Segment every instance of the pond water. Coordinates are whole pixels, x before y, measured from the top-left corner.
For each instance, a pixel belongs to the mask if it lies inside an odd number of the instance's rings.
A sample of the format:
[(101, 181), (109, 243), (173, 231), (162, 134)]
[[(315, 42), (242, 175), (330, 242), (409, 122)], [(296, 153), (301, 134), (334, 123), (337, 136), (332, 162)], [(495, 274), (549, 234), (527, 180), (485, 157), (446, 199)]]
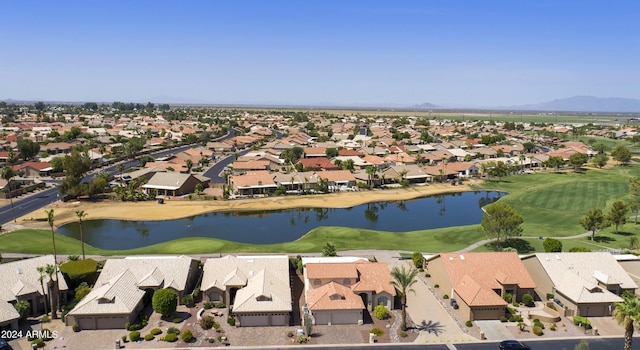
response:
[[(506, 193), (491, 191), (475, 191), (449, 194), (404, 201), (390, 201), (370, 203), (347, 208), (309, 208), (268, 211), (221, 212), (204, 214), (182, 219), (163, 221), (89, 220), (83, 221), (85, 242), (92, 246), (110, 250), (135, 248), (187, 237), (208, 237), (253, 244), (281, 243), (296, 240), (311, 230), (321, 226), (338, 226), (400, 232), (476, 224), (480, 223), (483, 214), (481, 207), (495, 201)], [(79, 224), (75, 222), (60, 227), (57, 233), (79, 239), (80, 233)]]

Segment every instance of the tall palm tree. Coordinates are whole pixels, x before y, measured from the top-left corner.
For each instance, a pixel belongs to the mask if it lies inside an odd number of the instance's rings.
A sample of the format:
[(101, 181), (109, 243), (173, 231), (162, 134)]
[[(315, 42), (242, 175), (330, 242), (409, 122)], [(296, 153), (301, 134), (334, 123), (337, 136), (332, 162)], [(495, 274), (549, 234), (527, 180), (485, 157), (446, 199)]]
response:
[(8, 193), (11, 205), (14, 222), (15, 223), (16, 222), (16, 218), (14, 206), (12, 198), (11, 184), (11, 180), (14, 176), (15, 178), (15, 173), (12, 168), (8, 167), (9, 166), (5, 166), (1, 168), (0, 173), (1, 178), (7, 181), (7, 183)]
[(88, 215), (88, 214), (83, 211), (85, 210), (76, 210), (75, 213), (79, 220), (80, 230), (80, 236), (82, 252), (82, 258), (84, 261), (85, 257), (85, 253), (83, 235), (83, 223), (82, 219)]
[[(49, 277), (47, 284), (48, 287), (52, 316), (53, 319), (57, 319), (57, 313), (56, 313), (58, 293), (57, 292), (57, 281), (58, 283), (57, 274), (57, 265), (47, 264), (45, 268), (45, 272)], [(56, 279), (54, 281), (53, 276), (56, 275)]]
[(44, 296), (45, 300), (44, 301), (44, 306), (45, 314), (48, 314), (48, 310), (47, 303), (48, 303), (47, 299), (47, 291), (45, 290), (43, 281), (46, 274), (45, 267), (40, 266), (36, 268), (40, 275), (39, 279)]
[[(47, 214), (47, 221), (49, 225), (51, 230), (52, 242), (54, 258), (54, 266), (58, 267), (57, 266), (57, 252), (55, 242), (54, 221), (54, 210), (53, 208), (49, 210), (44, 210)], [(56, 285), (59, 290), (58, 278), (57, 278), (56, 279)], [(54, 308), (52, 303), (52, 318), (54, 314)], [(57, 295), (58, 299), (58, 306), (60, 306), (59, 294)], [(55, 269), (56, 277), (57, 277), (57, 268)]]
[(615, 308), (613, 312), (613, 316), (616, 321), (625, 328), (624, 345), (624, 350), (631, 350), (632, 342), (632, 338), (634, 331), (634, 323), (638, 323), (640, 319), (640, 302), (637, 297), (633, 297), (629, 298), (625, 298), (623, 302), (616, 303)]
[(396, 266), (392, 269), (391, 274), (393, 279), (391, 283), (396, 289), (398, 294), (401, 298), (402, 308), (402, 317), (401, 328), (403, 331), (407, 330), (406, 319), (406, 309), (407, 301), (406, 297), (408, 292), (413, 292), (415, 295), (415, 291), (412, 287), (417, 281), (418, 270), (411, 268), (407, 271), (403, 265), (401, 269)]

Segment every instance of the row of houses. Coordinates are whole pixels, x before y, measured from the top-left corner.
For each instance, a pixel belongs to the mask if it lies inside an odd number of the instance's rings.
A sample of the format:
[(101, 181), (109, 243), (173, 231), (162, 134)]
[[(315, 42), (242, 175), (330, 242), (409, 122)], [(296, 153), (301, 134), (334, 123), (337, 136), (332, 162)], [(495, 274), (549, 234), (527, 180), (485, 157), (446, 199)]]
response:
[[(287, 255), (250, 256), (230, 256), (206, 259), (202, 265), (197, 259), (183, 256), (142, 256), (107, 259), (92, 291), (67, 314), (65, 321), (68, 326), (77, 324), (83, 329), (121, 329), (128, 322), (133, 323), (154, 292), (161, 288), (171, 288), (182, 298), (199, 286), (204, 300), (224, 304), (237, 318), (240, 327), (290, 326), (297, 301), (293, 298), (291, 278), (294, 271)], [(496, 320), (506, 315), (508, 302), (506, 296), (511, 294), (514, 300), (521, 302), (525, 293), (543, 301), (560, 316), (577, 316), (594, 317), (611, 316), (617, 302), (621, 302), (623, 293), (636, 294), (640, 277), (640, 258), (632, 255), (613, 255), (607, 252), (579, 253), (538, 253), (520, 257), (514, 252), (484, 253), (444, 253), (425, 256), (426, 270), (435, 285), (457, 302), (462, 313), (470, 320)], [(393, 310), (396, 292), (392, 284), (388, 264), (357, 257), (304, 257), (303, 262), (304, 302), (301, 319), (310, 318), (315, 325), (363, 324), (365, 315), (381, 304)], [(11, 304), (21, 299), (30, 303), (32, 315), (43, 313), (45, 295), (37, 267), (53, 263), (53, 257), (48, 255), (0, 265), (4, 283), (0, 287), (0, 328), (17, 329), (19, 316)], [(63, 303), (70, 299), (70, 292), (63, 277), (59, 280)]]

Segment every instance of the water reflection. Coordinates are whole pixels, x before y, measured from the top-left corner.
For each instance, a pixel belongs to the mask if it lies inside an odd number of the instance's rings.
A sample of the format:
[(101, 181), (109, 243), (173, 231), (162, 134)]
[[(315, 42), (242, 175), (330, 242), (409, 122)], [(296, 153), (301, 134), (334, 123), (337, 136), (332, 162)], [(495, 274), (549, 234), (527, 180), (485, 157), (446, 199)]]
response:
[[(476, 191), (435, 196), (406, 201), (387, 201), (370, 203), (348, 208), (304, 208), (274, 211), (250, 211), (209, 213), (177, 220), (157, 221), (91, 220), (83, 221), (85, 241), (90, 245), (106, 249), (131, 249), (185, 237), (213, 237), (233, 241), (257, 244), (279, 243), (296, 240), (309, 231), (320, 226), (339, 226), (399, 232), (464, 225), (476, 224), (480, 222), (482, 217), (481, 207), (502, 197), (505, 193), (495, 192)], [(60, 227), (58, 233), (79, 239), (79, 225), (74, 223)]]

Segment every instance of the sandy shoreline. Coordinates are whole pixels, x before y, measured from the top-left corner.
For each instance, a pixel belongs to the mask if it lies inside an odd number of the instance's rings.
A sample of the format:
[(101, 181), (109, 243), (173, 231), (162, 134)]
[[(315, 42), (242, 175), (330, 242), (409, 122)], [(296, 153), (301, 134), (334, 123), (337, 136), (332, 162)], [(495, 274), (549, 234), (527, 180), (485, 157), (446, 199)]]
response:
[(48, 228), (45, 210), (54, 208), (54, 224), (57, 226), (78, 220), (75, 211), (84, 210), (87, 216), (84, 220), (99, 219), (148, 220), (171, 220), (213, 212), (244, 210), (250, 211), (287, 209), (304, 207), (311, 208), (332, 208), (349, 207), (371, 202), (391, 200), (408, 200), (437, 194), (469, 191), (474, 190), (470, 187), (482, 181), (477, 179), (455, 187), (448, 184), (433, 184), (426, 186), (415, 186), (404, 188), (381, 190), (335, 193), (319, 195), (268, 197), (264, 198), (228, 200), (168, 200), (162, 205), (154, 201), (138, 202), (105, 201), (95, 202), (58, 202), (37, 211), (28, 214), (18, 219), (18, 224), (31, 228)]

